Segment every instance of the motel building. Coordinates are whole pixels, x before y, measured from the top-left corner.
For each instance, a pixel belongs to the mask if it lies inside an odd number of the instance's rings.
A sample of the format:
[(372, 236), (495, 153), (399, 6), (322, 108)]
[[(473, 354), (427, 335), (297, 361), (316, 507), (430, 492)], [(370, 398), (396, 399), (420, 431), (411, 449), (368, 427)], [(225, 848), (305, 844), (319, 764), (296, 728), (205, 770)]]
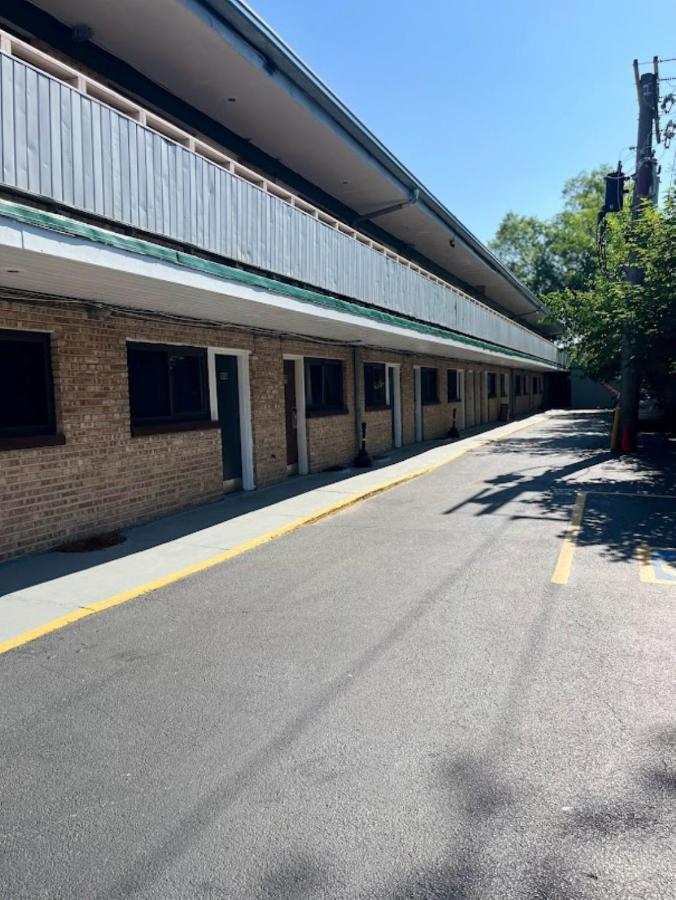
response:
[(31, 0), (5, 0), (0, 12), (0, 559), (111, 530), (243, 490), (350, 464), (358, 451), (362, 421), (370, 456), (446, 436), (454, 422), (460, 431), (532, 413), (549, 404), (562, 365), (539, 302), (367, 129), (251, 10), (236, 0)]

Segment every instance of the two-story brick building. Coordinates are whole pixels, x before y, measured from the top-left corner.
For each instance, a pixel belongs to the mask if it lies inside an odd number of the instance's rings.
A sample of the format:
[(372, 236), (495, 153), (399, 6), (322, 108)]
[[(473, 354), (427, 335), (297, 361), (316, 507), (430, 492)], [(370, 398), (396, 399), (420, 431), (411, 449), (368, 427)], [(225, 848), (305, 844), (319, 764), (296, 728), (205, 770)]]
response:
[(215, 498), (232, 489), (250, 490), (288, 477), (351, 463), (364, 421), (371, 455), (445, 435), (454, 423), (462, 430), (541, 408), (550, 374), (561, 368), (559, 353), (544, 329), (542, 304), (382, 145), (263, 22), (237, 0), (119, 0), (114, 4), (69, 0), (9, 0), (0, 14), (0, 559)]

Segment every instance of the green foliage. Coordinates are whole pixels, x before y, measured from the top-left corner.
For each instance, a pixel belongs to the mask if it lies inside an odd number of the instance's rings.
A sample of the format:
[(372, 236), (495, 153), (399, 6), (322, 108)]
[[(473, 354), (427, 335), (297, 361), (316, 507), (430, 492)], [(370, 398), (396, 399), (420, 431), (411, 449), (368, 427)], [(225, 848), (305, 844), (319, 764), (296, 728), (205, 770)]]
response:
[[(607, 215), (604, 240), (605, 265), (599, 257), (597, 239), (597, 215), (603, 204), (605, 167), (569, 179), (563, 189), (563, 210), (547, 221), (508, 213), (500, 224), (491, 247), (548, 306), (552, 320), (562, 325), (562, 344), (570, 354), (572, 362), (593, 378), (612, 379), (619, 374), (621, 334), (625, 323), (635, 334), (646, 380), (659, 395), (676, 375), (676, 195), (669, 196), (660, 210), (646, 204), (637, 220), (631, 221), (628, 196), (623, 213)], [(642, 283), (634, 286), (626, 277), (628, 263), (644, 273)]]

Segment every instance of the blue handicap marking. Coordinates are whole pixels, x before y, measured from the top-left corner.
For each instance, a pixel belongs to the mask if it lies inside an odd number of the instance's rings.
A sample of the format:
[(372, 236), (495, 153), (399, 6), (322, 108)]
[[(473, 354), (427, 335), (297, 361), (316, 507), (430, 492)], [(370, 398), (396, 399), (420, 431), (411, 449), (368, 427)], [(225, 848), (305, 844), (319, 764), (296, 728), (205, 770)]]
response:
[(663, 582), (672, 582), (676, 583), (676, 549), (658, 549), (652, 548), (651, 554), (656, 580)]

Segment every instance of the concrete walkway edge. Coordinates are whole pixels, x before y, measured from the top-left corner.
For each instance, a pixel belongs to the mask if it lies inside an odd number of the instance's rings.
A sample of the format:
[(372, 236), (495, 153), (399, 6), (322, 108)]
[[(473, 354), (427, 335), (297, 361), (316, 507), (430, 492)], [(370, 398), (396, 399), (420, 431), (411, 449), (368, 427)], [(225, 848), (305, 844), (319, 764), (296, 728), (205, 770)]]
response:
[[(380, 468), (364, 471), (335, 484), (315, 489), (174, 540), (54, 578), (0, 596), (0, 655), (81, 619), (121, 604), (210, 568), (373, 496), (431, 472), (486, 444), (511, 437), (515, 433), (542, 421), (550, 413), (543, 413), (495, 428), (475, 436), (425, 450), (413, 457)], [(49, 559), (48, 553), (9, 562), (16, 572), (35, 565), (36, 559)], [(4, 568), (0, 566), (0, 584)]]

